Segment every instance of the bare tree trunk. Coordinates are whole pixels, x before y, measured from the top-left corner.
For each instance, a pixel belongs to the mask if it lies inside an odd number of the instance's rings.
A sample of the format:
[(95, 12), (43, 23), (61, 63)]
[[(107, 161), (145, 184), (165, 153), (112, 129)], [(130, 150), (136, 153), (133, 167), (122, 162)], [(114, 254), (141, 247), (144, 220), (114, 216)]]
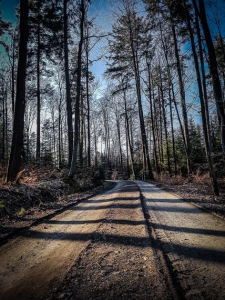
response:
[(26, 68), (27, 54), (28, 30), (28, 23), (29, 1), (27, 0), (20, 0), (20, 29), (19, 52), (18, 64), (17, 77), (17, 88), (15, 108), (13, 127), (13, 134), (12, 138), (11, 149), (7, 172), (6, 182), (15, 180), (17, 175), (20, 170), (21, 162), (21, 154), (23, 147), (23, 138), (24, 124), (25, 102), (25, 90)]
[(156, 131), (156, 148), (158, 148), (158, 157), (159, 173), (163, 172), (162, 171), (161, 154), (161, 150), (162, 150), (160, 146), (160, 124), (158, 124), (158, 122), (157, 118), (158, 114), (156, 106), (155, 96), (154, 91), (152, 96), (153, 98), (153, 109), (154, 121), (154, 125), (153, 125)]
[[(86, 51), (86, 84), (87, 102), (87, 157), (88, 167), (92, 166), (91, 165), (91, 140), (90, 123), (90, 106), (89, 89), (89, 42), (88, 38), (87, 38)], [(87, 26), (87, 36), (88, 36), (89, 33), (88, 28), (88, 24)]]
[(160, 67), (160, 90), (162, 101), (162, 108), (163, 120), (165, 136), (166, 145), (167, 161), (168, 170), (170, 175), (171, 175), (171, 171), (170, 156), (169, 146), (168, 139), (167, 122), (166, 116), (165, 105), (164, 95), (162, 82), (161, 69)]
[(162, 124), (163, 126), (162, 115), (162, 107), (160, 99), (161, 99), (160, 96), (160, 89), (158, 84), (158, 100), (159, 98), (158, 104), (159, 120), (159, 124), (160, 140), (160, 145), (161, 159), (160, 157), (161, 162), (161, 166), (163, 166), (163, 171), (164, 169), (164, 157), (163, 140), (163, 129)]
[(69, 0), (65, 0), (63, 1), (64, 19), (64, 66), (65, 70), (66, 90), (66, 97), (67, 117), (68, 138), (68, 163), (69, 167), (71, 165), (73, 149), (73, 135), (72, 114), (71, 98), (70, 85), (69, 72), (68, 43), (68, 19), (67, 4)]
[[(138, 105), (139, 113), (139, 117), (141, 133), (141, 137), (143, 154), (143, 173), (145, 178), (145, 174), (147, 175), (148, 179), (154, 179), (154, 178), (150, 161), (146, 133), (142, 104), (141, 90), (140, 81), (140, 74), (138, 57), (137, 52), (137, 45), (135, 45), (134, 38), (134, 33), (135, 35), (134, 29), (132, 25), (132, 15), (129, 7), (129, 3), (126, 3), (127, 7), (126, 8), (128, 21), (129, 39), (132, 58), (132, 61), (135, 78), (136, 89)], [(146, 167), (147, 164), (147, 169)]]
[(206, 116), (207, 130), (209, 135), (208, 137), (209, 141), (211, 140), (211, 136), (210, 131), (211, 133), (210, 124), (209, 111), (208, 100), (207, 89), (206, 78), (204, 62), (202, 45), (201, 40), (201, 35), (198, 21), (198, 17), (196, 15), (196, 24), (198, 40), (199, 52), (200, 62), (201, 66), (202, 80), (202, 85), (204, 98), (205, 112)]
[(132, 175), (132, 179), (135, 180), (136, 178), (136, 176), (134, 168), (134, 164), (133, 149), (131, 141), (130, 133), (130, 129), (128, 116), (127, 111), (127, 106), (126, 93), (124, 89), (123, 93), (124, 91), (124, 100), (125, 116), (125, 120), (126, 134), (128, 141), (129, 148), (130, 154), (130, 160)]
[(2, 122), (3, 120), (2, 127), (2, 146), (1, 144), (2, 148), (1, 159), (4, 160), (5, 158), (5, 122), (6, 124), (5, 119), (5, 96), (4, 85), (2, 85), (2, 101), (3, 105), (2, 110), (3, 119)]
[(153, 140), (153, 150), (155, 162), (155, 166), (157, 174), (161, 173), (160, 172), (159, 167), (157, 154), (156, 139), (155, 129), (154, 122), (153, 109), (152, 96), (151, 85), (152, 87), (151, 80), (150, 63), (147, 62), (147, 58), (146, 56), (146, 60), (148, 72), (148, 86), (149, 102), (150, 106), (151, 124)]
[(80, 147), (79, 154), (80, 162), (80, 166), (83, 166), (83, 162), (84, 158), (83, 154), (84, 150), (84, 110), (83, 112), (84, 108), (83, 99), (83, 95), (81, 92), (81, 103), (80, 107), (81, 105), (80, 120), (80, 136), (79, 143)]
[(173, 115), (172, 105), (171, 88), (169, 85), (169, 98), (170, 114), (171, 131), (172, 141), (173, 156), (174, 166), (174, 170), (176, 176), (177, 174), (177, 169), (176, 152), (175, 141), (174, 132)]
[[(139, 66), (135, 52), (133, 44), (133, 40), (131, 40), (131, 46), (132, 50), (133, 62), (134, 67), (135, 75), (136, 88), (137, 96), (139, 110), (139, 114), (141, 133), (142, 144), (143, 154), (143, 167), (144, 167), (143, 171), (144, 175), (147, 171), (148, 172), (148, 179), (154, 179), (150, 162), (148, 147), (145, 128), (143, 112), (141, 94), (140, 83)], [(148, 170), (145, 169), (146, 162), (147, 164)]]
[(13, 46), (12, 61), (12, 70), (11, 74), (12, 86), (12, 118), (14, 114), (14, 110), (15, 94), (15, 38), (13, 34), (13, 41), (12, 39)]
[(185, 143), (185, 147), (187, 160), (187, 169), (188, 175), (190, 175), (192, 171), (192, 167), (190, 155), (190, 142), (189, 135), (188, 122), (186, 105), (185, 94), (184, 86), (182, 77), (181, 66), (178, 48), (177, 41), (176, 33), (174, 24), (171, 21), (172, 32), (174, 43), (175, 56), (176, 60), (178, 77), (179, 81), (180, 94), (181, 100), (182, 113), (184, 125), (183, 126), (183, 134)]
[[(56, 150), (56, 140), (55, 125), (55, 108), (53, 105), (52, 110), (52, 125), (53, 141), (53, 152), (54, 154), (57, 153)], [(57, 158), (57, 156), (54, 157)]]
[(127, 177), (130, 178), (130, 174), (129, 159), (129, 152), (128, 148), (129, 150), (128, 138), (128, 134), (127, 129), (126, 120), (125, 118), (125, 122), (126, 136), (126, 165), (127, 173)]
[(120, 169), (121, 167), (122, 179), (123, 177), (123, 160), (122, 151), (121, 138), (120, 123), (119, 118), (119, 114), (117, 110), (117, 107), (116, 110), (116, 120), (117, 128), (118, 140), (120, 155)]
[(223, 101), (221, 85), (218, 72), (218, 68), (215, 51), (210, 31), (206, 16), (204, 1), (203, 0), (199, 0), (199, 10), (196, 3), (196, 0), (192, 0), (195, 7), (196, 12), (199, 16), (202, 24), (202, 28), (204, 33), (205, 39), (207, 45), (209, 57), (209, 66), (211, 75), (215, 99), (220, 122), (221, 138), (221, 143), (223, 151), (224, 154), (225, 152), (225, 116), (224, 103)]
[(107, 148), (107, 159), (109, 167), (110, 169), (111, 167), (111, 151), (110, 136), (110, 131), (109, 127), (110, 129), (109, 122), (109, 116), (107, 112), (106, 119), (106, 124), (105, 122), (106, 126), (105, 128), (106, 132), (106, 134), (107, 140), (106, 138)]
[[(61, 147), (61, 100), (60, 102), (58, 106), (58, 115), (59, 113), (58, 120), (58, 144), (59, 160), (59, 168), (63, 167), (62, 166), (62, 160)], [(61, 97), (60, 95), (60, 101), (61, 99)]]
[(8, 100), (7, 102), (8, 94), (6, 90), (6, 108), (5, 106), (6, 114), (5, 112), (6, 120), (5, 129), (6, 135), (5, 142), (6, 148), (5, 153), (6, 151), (5, 160), (7, 159), (8, 161), (8, 153), (9, 145), (8, 130)]
[(84, 1), (86, 0), (81, 0), (81, 3), (80, 7), (81, 11), (80, 28), (80, 37), (78, 53), (77, 72), (77, 84), (76, 93), (75, 114), (75, 125), (74, 142), (73, 153), (69, 174), (70, 179), (74, 176), (76, 167), (78, 150), (79, 140), (79, 134), (80, 136), (79, 128), (80, 110), (80, 106), (81, 86), (81, 66), (82, 52), (84, 37), (84, 28), (85, 10)]
[[(193, 34), (193, 32), (190, 21), (190, 17), (188, 12), (186, 9), (186, 17), (187, 25), (189, 32), (194, 60), (195, 67), (196, 71), (198, 88), (199, 92), (199, 96), (201, 107), (202, 123), (204, 136), (205, 144), (205, 149), (209, 167), (210, 175), (211, 178), (213, 191), (215, 196), (219, 196), (219, 190), (216, 176), (213, 164), (212, 154), (210, 141), (209, 139), (209, 135), (207, 123), (206, 112), (203, 94), (201, 82), (201, 77), (199, 68), (199, 64), (197, 56), (197, 52), (195, 46), (195, 42)], [(184, 6), (185, 4), (185, 0), (184, 1)]]
[(40, 21), (39, 17), (40, 11), (40, 0), (38, 0), (38, 13), (37, 18), (38, 18), (37, 37), (37, 77), (37, 127), (36, 146), (36, 159), (38, 163), (40, 160), (40, 131), (41, 133), (40, 124), (40, 113), (41, 109), (40, 96)]
[(98, 164), (98, 160), (97, 153), (98, 153), (97, 148), (97, 137), (95, 125), (94, 126), (94, 139), (95, 153), (95, 166), (96, 168)]
[[(175, 141), (174, 132), (173, 117), (172, 102), (174, 102), (175, 107), (178, 118), (179, 123), (183, 137), (184, 145), (185, 145), (184, 131), (183, 128), (181, 120), (179, 114), (176, 101), (175, 99), (174, 92), (173, 81), (172, 83), (170, 68), (169, 64), (168, 53), (163, 37), (162, 33), (161, 22), (160, 24), (160, 28), (161, 40), (166, 61), (167, 74), (169, 82), (169, 100), (170, 114), (171, 132), (172, 140), (173, 156), (174, 164), (174, 168), (175, 176), (177, 173), (177, 167), (176, 152)], [(171, 91), (173, 94), (173, 99), (171, 93)]]

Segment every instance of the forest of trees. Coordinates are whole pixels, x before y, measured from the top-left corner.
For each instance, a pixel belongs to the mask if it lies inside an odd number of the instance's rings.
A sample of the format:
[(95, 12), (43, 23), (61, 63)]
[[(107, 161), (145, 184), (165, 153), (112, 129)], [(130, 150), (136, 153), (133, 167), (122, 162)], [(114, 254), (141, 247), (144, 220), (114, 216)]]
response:
[[(151, 180), (162, 174), (190, 177), (197, 172), (209, 172), (214, 195), (219, 195), (219, 187), (225, 176), (225, 103), (224, 99), (225, 85), (225, 40), (221, 15), (223, 11), (219, 5), (225, 5), (224, 1), (198, 0), (119, 0), (105, 12), (110, 16), (110, 26), (103, 24), (101, 29), (90, 11), (94, 4), (89, 0), (21, 0), (17, 12), (18, 21), (16, 25), (0, 17), (0, 159), (5, 171), (5, 182), (14, 181), (21, 170), (28, 166), (38, 167), (47, 163), (51, 168), (68, 169), (68, 178), (73, 178), (76, 173), (85, 174), (97, 174), (102, 178), (140, 179)], [(90, 71), (94, 61), (103, 60), (106, 65), (104, 76), (105, 87), (101, 88), (100, 80)], [(104, 45), (105, 52), (97, 51), (96, 57), (91, 53), (99, 44)], [(97, 89), (102, 89), (101, 95)]]

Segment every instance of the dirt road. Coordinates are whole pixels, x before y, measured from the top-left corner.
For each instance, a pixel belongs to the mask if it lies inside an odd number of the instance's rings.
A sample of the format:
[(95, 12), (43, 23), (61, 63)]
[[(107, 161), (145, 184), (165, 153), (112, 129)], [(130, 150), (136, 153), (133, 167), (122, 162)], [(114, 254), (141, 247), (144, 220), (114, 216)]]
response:
[(225, 289), (224, 285), (225, 271), (225, 225), (224, 221), (203, 212), (173, 195), (162, 191), (152, 185), (139, 181), (119, 181), (113, 189), (105, 193), (83, 201), (51, 219), (47, 219), (42, 223), (22, 232), (16, 237), (0, 248), (0, 299), (22, 299), (147, 299), (225, 299)]
[(162, 250), (172, 275), (177, 283), (179, 289), (185, 299), (225, 299), (225, 288), (224, 284), (225, 276), (225, 221), (208, 213), (203, 212), (196, 207), (186, 202), (174, 195), (163, 191), (152, 185), (140, 181), (136, 181), (141, 190), (147, 218), (148, 218), (157, 247)]

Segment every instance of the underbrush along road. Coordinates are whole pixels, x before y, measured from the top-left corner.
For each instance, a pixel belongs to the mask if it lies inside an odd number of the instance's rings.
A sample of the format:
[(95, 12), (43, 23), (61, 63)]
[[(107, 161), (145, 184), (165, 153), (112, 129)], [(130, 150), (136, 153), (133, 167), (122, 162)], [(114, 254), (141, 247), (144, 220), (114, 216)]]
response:
[(50, 219), (46, 218), (42, 223), (20, 233), (0, 248), (0, 298), (5, 300), (26, 299), (132, 299), (225, 299), (225, 222), (213, 215), (203, 212), (196, 207), (187, 203), (175, 195), (163, 191), (151, 184), (140, 181), (118, 181), (113, 189), (105, 193), (85, 200)]

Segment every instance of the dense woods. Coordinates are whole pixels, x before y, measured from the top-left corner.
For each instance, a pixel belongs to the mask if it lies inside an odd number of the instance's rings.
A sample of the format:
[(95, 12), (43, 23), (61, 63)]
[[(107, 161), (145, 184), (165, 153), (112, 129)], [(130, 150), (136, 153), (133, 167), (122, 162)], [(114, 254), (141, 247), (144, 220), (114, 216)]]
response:
[[(0, 17), (0, 159), (5, 183), (17, 181), (23, 169), (38, 168), (48, 165), (51, 169), (66, 170), (68, 180), (75, 180), (77, 176), (89, 177), (96, 182), (105, 179), (135, 179), (154, 180), (162, 176), (191, 178), (197, 174), (204, 175), (208, 174), (214, 195), (219, 195), (219, 188), (225, 186), (225, 103), (224, 99), (225, 85), (225, 40), (223, 22), (224, 1), (196, 0), (125, 0), (115, 1), (115, 5), (109, 7), (106, 13), (110, 15), (110, 24), (102, 24), (101, 28), (93, 11), (94, 1), (82, 0), (21, 0), (17, 9), (18, 24), (11, 23)], [(91, 71), (94, 64), (100, 58), (106, 65), (103, 87), (96, 74)]]

